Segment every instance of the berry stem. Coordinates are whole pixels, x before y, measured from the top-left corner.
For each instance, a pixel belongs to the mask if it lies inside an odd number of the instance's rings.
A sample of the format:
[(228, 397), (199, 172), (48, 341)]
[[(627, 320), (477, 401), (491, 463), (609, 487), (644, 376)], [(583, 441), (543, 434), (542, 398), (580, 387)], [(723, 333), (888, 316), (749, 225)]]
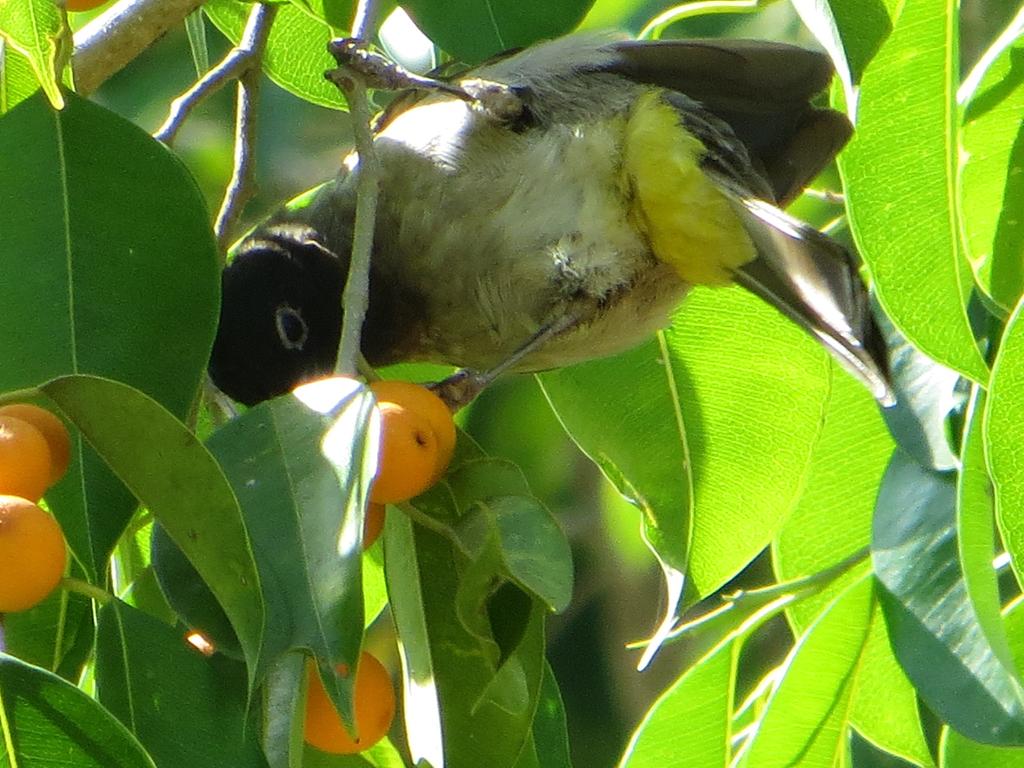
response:
[(96, 601), (102, 605), (107, 603), (114, 599), (113, 595), (105, 590), (80, 579), (69, 577), (65, 577), (60, 581), (61, 586), (71, 592), (79, 594)]

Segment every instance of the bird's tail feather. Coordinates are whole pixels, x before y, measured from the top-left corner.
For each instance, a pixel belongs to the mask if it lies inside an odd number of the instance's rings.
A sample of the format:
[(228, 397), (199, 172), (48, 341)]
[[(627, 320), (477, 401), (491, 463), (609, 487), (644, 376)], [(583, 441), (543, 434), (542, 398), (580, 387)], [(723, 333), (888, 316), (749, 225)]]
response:
[(736, 273), (737, 282), (775, 307), (818, 339), (849, 372), (864, 383), (882, 405), (894, 404), (884, 341), (871, 313), (868, 296), (851, 255), (840, 245), (813, 228), (764, 201), (727, 192), (758, 254), (757, 258), (739, 268)]

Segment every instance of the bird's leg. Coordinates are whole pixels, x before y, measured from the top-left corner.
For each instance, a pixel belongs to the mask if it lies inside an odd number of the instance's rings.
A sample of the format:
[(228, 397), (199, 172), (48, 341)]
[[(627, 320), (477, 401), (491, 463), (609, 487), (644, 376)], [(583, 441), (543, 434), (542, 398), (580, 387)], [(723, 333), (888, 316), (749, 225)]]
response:
[(580, 319), (576, 314), (566, 314), (544, 325), (523, 344), (497, 365), (486, 371), (460, 370), (430, 387), (450, 408), (454, 413), (467, 405), (500, 376), (513, 368), (526, 357), (539, 349), (547, 342), (577, 325)]
[(324, 76), (344, 91), (346, 79), (352, 71), (365, 79), (370, 87), (388, 90), (403, 90), (410, 89), (445, 93), (468, 102), (488, 117), (502, 123), (515, 121), (523, 115), (525, 106), (512, 87), (502, 83), (473, 78), (450, 82), (415, 74), (383, 55), (371, 50), (365, 41), (352, 38), (339, 38), (328, 42), (328, 50), (338, 63), (339, 67), (326, 71)]

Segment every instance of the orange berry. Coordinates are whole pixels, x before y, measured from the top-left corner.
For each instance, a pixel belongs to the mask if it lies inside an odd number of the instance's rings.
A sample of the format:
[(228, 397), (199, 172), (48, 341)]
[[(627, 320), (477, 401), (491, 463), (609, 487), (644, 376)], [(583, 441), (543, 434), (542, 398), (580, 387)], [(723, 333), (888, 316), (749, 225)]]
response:
[(54, 518), (31, 501), (17, 496), (2, 495), (0, 499), (0, 613), (22, 611), (33, 607), (47, 597), (59, 583), (64, 573), (67, 558), (65, 542), (60, 526)]
[(80, 12), (92, 10), (105, 4), (109, 0), (66, 0), (65, 5), (67, 10), (71, 12)]
[(12, 416), (0, 416), (0, 493), (23, 497), (33, 502), (38, 501), (49, 486), (51, 470), (51, 454), (46, 438), (37, 428), (28, 422)]
[(71, 443), (68, 431), (61, 419), (50, 411), (35, 405), (23, 403), (0, 406), (0, 416), (12, 416), (31, 424), (42, 433), (50, 449), (51, 469), (49, 485), (54, 484), (63, 477), (70, 463)]
[(438, 451), (438, 439), (428, 420), (421, 414), (393, 403), (379, 403), (377, 407), (381, 417), (381, 437), (377, 472), (370, 490), (370, 501), (377, 503), (394, 503), (407, 500), (423, 492), (436, 482), (436, 474)]
[(441, 398), (432, 391), (421, 385), (406, 381), (391, 380), (374, 382), (369, 385), (378, 403), (390, 402), (418, 412), (427, 418), (437, 437), (438, 443), (438, 463), (436, 475), (437, 479), (443, 475), (453, 456), (456, 439), (456, 430), (451, 411)]
[[(354, 700), (358, 740), (352, 739), (327, 694), (314, 663), (310, 660), (307, 664), (309, 680), (304, 729), (304, 738), (307, 743), (325, 752), (336, 754), (353, 754), (370, 748), (387, 734), (395, 713), (395, 694), (389, 674), (378, 660), (364, 651), (360, 657), (355, 683)], [(345, 665), (339, 665), (338, 671), (344, 674)]]
[(386, 508), (385, 504), (374, 503), (370, 502), (367, 506), (364, 519), (363, 535), (362, 546), (364, 550), (369, 549), (381, 534), (385, 520)]

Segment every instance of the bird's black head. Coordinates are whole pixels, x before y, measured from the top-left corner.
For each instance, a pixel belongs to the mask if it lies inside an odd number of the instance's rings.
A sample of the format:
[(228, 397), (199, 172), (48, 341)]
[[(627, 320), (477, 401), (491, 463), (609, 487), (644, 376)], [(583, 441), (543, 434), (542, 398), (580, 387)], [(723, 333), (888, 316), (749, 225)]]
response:
[(286, 392), (305, 380), (328, 374), (334, 367), (342, 320), (341, 295), (347, 265), (318, 241), (315, 232), (300, 226), (281, 225), (262, 228), (244, 241), (222, 275), (222, 300), (219, 326), (208, 369), (215, 385), (232, 398), (249, 406)]

